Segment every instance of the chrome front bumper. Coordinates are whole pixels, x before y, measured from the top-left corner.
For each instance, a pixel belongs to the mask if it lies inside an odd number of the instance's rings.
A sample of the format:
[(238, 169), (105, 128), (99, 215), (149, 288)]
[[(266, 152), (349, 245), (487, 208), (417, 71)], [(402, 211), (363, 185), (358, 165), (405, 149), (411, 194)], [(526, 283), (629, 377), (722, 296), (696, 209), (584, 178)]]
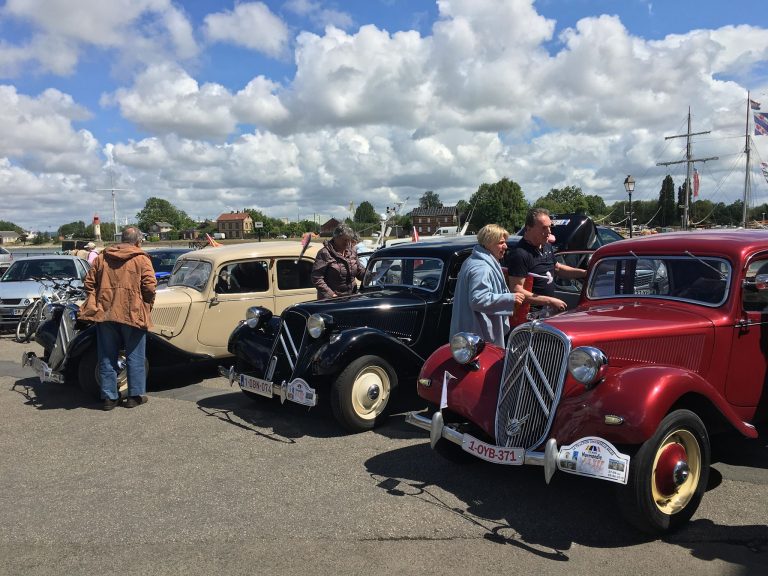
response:
[(53, 371), (43, 360), (36, 356), (34, 352), (24, 352), (22, 355), (22, 367), (29, 366), (35, 371), (41, 382), (47, 382), (64, 383), (64, 378), (63, 374)]
[[(306, 382), (297, 379), (290, 383), (284, 382), (280, 384), (276, 383), (271, 383), (271, 397), (278, 396), (282, 405), (286, 400), (309, 407), (317, 406), (317, 395), (314, 389), (310, 388)], [(244, 388), (240, 384), (240, 374), (236, 371), (234, 365), (228, 368), (224, 366), (218, 366), (219, 374), (228, 380), (231, 387), (237, 383), (243, 390)], [(266, 393), (250, 390), (250, 392), (268, 397)]]
[[(416, 412), (406, 413), (405, 421), (430, 433), (430, 444), (433, 449), (441, 438), (454, 443), (461, 447), (464, 435), (443, 422), (442, 412), (437, 411), (430, 419)], [(544, 453), (530, 450), (525, 452), (522, 464), (544, 466), (545, 481), (548, 484), (557, 468), (558, 451), (556, 439), (549, 439), (546, 444)]]

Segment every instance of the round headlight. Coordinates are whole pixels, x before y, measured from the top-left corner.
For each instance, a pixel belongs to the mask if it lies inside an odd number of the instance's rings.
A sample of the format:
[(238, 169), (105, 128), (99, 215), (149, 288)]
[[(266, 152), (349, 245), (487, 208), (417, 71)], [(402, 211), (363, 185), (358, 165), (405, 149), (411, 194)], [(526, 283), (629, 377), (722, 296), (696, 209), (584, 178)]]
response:
[(585, 387), (590, 388), (602, 379), (608, 362), (607, 358), (599, 349), (591, 347), (578, 347), (571, 351), (568, 358), (568, 369), (570, 373), (578, 382), (582, 383)]
[(461, 332), (451, 337), (450, 346), (453, 358), (460, 364), (466, 364), (475, 359), (477, 355), (481, 352), (484, 346), (484, 342), (480, 336), (472, 333)]
[(258, 306), (250, 307), (246, 310), (246, 317), (245, 319), (246, 323), (250, 328), (255, 329), (268, 322), (272, 316), (272, 312), (265, 308)]
[(309, 317), (307, 323), (307, 328), (308, 332), (312, 338), (319, 338), (323, 333), (326, 327), (325, 325), (325, 321), (322, 315), (318, 314), (314, 314)]

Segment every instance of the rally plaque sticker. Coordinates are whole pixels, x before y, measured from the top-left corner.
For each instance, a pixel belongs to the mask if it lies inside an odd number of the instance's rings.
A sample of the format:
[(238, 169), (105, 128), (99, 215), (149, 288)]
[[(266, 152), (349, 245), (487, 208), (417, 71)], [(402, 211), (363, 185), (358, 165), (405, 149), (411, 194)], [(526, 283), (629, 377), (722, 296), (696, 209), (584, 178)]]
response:
[(598, 478), (626, 485), (628, 478), (630, 456), (621, 453), (608, 441), (595, 437), (586, 437), (576, 441), (572, 444), (561, 447), (558, 454), (557, 465), (559, 470), (569, 473)]

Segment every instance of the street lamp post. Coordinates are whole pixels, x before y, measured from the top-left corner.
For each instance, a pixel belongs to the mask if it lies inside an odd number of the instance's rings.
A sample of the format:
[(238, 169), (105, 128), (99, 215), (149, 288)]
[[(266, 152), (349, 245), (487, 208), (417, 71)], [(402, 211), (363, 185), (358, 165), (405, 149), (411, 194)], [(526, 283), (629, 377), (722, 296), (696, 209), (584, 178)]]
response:
[(631, 239), (633, 236), (633, 224), (632, 201), (632, 192), (634, 191), (635, 183), (635, 179), (629, 174), (624, 181), (624, 185), (625, 189), (628, 194), (629, 202), (629, 234)]

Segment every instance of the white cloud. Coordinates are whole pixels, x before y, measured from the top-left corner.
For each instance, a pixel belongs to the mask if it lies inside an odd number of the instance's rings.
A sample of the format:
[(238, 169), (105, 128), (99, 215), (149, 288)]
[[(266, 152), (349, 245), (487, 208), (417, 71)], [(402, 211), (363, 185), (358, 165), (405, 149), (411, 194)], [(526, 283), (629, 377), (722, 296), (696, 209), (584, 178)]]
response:
[(101, 99), (104, 105), (117, 104), (125, 117), (148, 131), (161, 134), (174, 133), (181, 136), (197, 138), (223, 138), (235, 129), (235, 119), (231, 110), (233, 100), (232, 96), (223, 86), (213, 83), (199, 85), (196, 80), (179, 67), (169, 62), (151, 66), (140, 74), (131, 88), (118, 89), (114, 94)]
[(261, 52), (274, 57), (280, 56), (286, 48), (289, 39), (288, 28), (282, 20), (270, 11), (269, 7), (261, 2), (237, 4), (233, 11), (227, 11), (210, 14), (205, 17), (204, 32), (208, 40), (212, 42), (228, 42)]

